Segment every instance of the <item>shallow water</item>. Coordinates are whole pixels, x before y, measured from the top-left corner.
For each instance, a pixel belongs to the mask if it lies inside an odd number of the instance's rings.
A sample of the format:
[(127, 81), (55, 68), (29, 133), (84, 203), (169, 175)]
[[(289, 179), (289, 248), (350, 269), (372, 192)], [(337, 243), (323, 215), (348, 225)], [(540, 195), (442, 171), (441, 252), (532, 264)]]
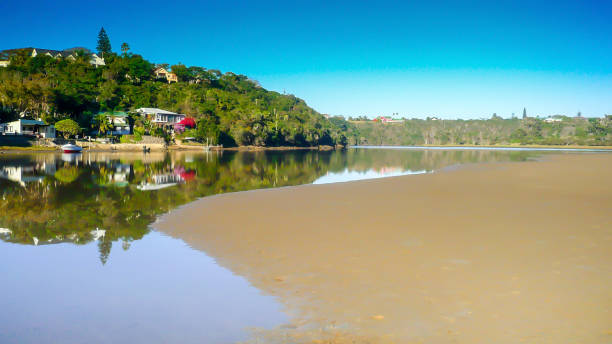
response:
[(204, 153), (179, 152), (169, 153), (87, 153), (71, 155), (49, 153), (29, 154), (5, 154), (0, 157), (0, 274), (4, 278), (0, 286), (0, 303), (0, 339), (1, 343), (74, 342), (183, 342), (211, 342), (228, 343), (251, 338), (250, 328), (273, 328), (285, 323), (291, 311), (282, 307), (275, 296), (266, 295), (251, 286), (252, 282), (217, 264), (206, 252), (192, 249), (184, 241), (173, 239), (150, 229), (157, 217), (198, 198), (221, 193), (315, 183), (325, 183), (429, 172), (464, 163), (514, 161), (523, 161), (539, 156), (542, 152), (522, 151), (487, 151), (351, 149), (344, 152), (272, 152)]

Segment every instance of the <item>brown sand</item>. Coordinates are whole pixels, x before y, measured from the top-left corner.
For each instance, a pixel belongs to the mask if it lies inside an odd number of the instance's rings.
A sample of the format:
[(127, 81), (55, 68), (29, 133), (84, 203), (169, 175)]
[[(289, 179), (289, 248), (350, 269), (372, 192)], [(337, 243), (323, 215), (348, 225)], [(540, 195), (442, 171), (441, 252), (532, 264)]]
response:
[(430, 174), (326, 185), (312, 185), (220, 195), (199, 200), (164, 217), (156, 227), (215, 258), (221, 265), (246, 278), (264, 293), (277, 296), (293, 319), (292, 323), (272, 331), (262, 331), (258, 338), (270, 342), (467, 343), (611, 343), (612, 336), (612, 154), (562, 154), (539, 162), (474, 165), (457, 170)]

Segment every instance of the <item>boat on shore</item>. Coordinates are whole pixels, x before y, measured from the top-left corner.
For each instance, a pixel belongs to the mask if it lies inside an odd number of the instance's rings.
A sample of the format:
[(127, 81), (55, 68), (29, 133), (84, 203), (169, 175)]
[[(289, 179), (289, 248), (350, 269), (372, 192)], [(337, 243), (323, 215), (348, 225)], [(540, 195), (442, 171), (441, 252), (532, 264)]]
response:
[(68, 144), (61, 146), (63, 152), (66, 153), (78, 153), (82, 152), (82, 147), (72, 144)]

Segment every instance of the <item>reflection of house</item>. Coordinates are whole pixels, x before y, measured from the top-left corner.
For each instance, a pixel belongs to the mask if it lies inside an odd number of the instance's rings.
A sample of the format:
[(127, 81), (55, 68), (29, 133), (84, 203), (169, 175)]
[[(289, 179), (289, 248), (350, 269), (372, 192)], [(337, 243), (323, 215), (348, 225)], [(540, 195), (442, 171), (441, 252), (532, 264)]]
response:
[(104, 114), (108, 117), (109, 121), (113, 125), (113, 129), (110, 133), (113, 135), (128, 135), (131, 133), (130, 128), (129, 119), (129, 115), (124, 112), (102, 112), (97, 115)]
[(155, 77), (159, 79), (166, 79), (168, 83), (177, 82), (178, 82), (178, 78), (177, 78), (176, 74), (168, 71), (164, 68), (163, 67), (159, 67), (154, 70)]
[(159, 174), (157, 175), (153, 175), (146, 183), (144, 182), (136, 188), (142, 191), (148, 191), (157, 190), (176, 185), (180, 183), (184, 182), (184, 180), (180, 175), (174, 174)]
[(27, 135), (45, 138), (55, 138), (56, 133), (53, 125), (48, 125), (41, 121), (35, 120), (31, 120), (21, 119), (16, 121), (5, 123), (0, 124), (0, 134), (5, 135)]
[(55, 173), (56, 169), (55, 164), (42, 163), (42, 164), (33, 165), (27, 166), (0, 166), (0, 178), (10, 180), (18, 183), (25, 188), (26, 183), (37, 182), (41, 182), (44, 178), (44, 174), (51, 175)]
[(26, 48), (12, 49), (0, 51), (0, 67), (7, 67), (10, 63), (10, 57), (19, 53), (24, 52), (32, 57), (41, 56), (48, 56), (57, 59), (64, 58), (75, 62), (77, 56), (77, 52), (81, 51), (90, 57), (89, 63), (97, 67), (105, 65), (104, 59), (91, 52), (91, 51), (85, 48), (74, 48), (62, 50), (55, 50), (35, 48), (30, 47)]
[(153, 123), (159, 126), (172, 126), (178, 123), (187, 116), (183, 114), (179, 114), (172, 112), (160, 109), (154, 108), (140, 108), (135, 111)]

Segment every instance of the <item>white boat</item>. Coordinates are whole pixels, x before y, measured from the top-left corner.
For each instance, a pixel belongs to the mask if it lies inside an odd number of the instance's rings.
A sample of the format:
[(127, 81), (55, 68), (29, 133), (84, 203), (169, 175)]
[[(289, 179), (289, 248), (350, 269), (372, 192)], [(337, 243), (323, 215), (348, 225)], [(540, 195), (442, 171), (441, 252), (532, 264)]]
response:
[(82, 151), (82, 147), (75, 145), (71, 144), (67, 144), (62, 146), (61, 147), (64, 153), (77, 153)]

